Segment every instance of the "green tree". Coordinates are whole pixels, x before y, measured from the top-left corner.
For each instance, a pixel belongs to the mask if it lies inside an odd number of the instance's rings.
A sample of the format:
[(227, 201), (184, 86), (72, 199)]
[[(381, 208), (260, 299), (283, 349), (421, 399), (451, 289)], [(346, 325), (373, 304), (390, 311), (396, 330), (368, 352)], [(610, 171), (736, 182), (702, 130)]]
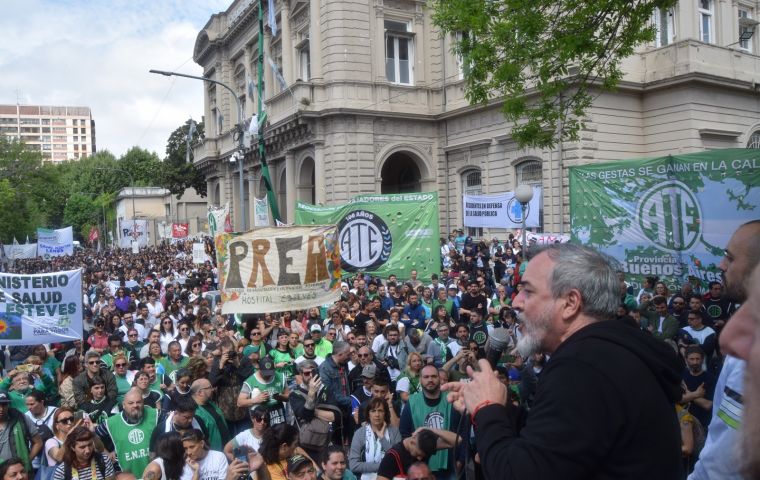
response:
[(0, 136), (0, 238), (3, 243), (10, 243), (14, 236), (20, 241), (24, 240), (26, 235), (34, 236), (37, 227), (45, 225), (45, 215), (39, 203), (40, 198), (36, 194), (43, 190), (45, 177), (42, 173), (42, 160), (39, 152), (28, 151), (22, 143)]
[[(190, 162), (187, 161), (187, 137), (192, 119), (189, 119), (171, 134), (167, 142), (167, 155), (164, 160), (161, 181), (162, 186), (180, 198), (186, 189), (190, 187), (194, 188), (199, 195), (206, 197), (206, 180), (202, 173), (192, 163), (192, 151)], [(196, 129), (192, 137), (191, 144), (196, 142), (204, 136), (204, 125), (202, 121), (196, 125)]]
[[(156, 153), (134, 146), (127, 151), (117, 162), (116, 168), (127, 171), (132, 174), (136, 185), (143, 186), (159, 186), (159, 181), (163, 167), (160, 159)], [(113, 173), (127, 182), (125, 186), (129, 186), (130, 177), (120, 172)]]
[(465, 61), (465, 94), (470, 103), (484, 103), (496, 99), (503, 99), (503, 113), (513, 124), (512, 135), (520, 146), (551, 147), (556, 143), (558, 126), (562, 125), (561, 137), (566, 140), (577, 140), (585, 113), (593, 102), (593, 89), (612, 90), (622, 77), (621, 60), (633, 54), (635, 47), (653, 39), (655, 31), (649, 20), (656, 8), (672, 8), (678, 0), (433, 0), (433, 21), (445, 33), (458, 35), (460, 39), (453, 48)]
[[(75, 193), (70, 196), (65, 204), (63, 221), (67, 225), (71, 225), (76, 232), (82, 233), (82, 237), (85, 238), (87, 234), (84, 233), (84, 227), (97, 224), (98, 220), (101, 215), (101, 210), (90, 195)], [(89, 227), (86, 232), (89, 233)]]

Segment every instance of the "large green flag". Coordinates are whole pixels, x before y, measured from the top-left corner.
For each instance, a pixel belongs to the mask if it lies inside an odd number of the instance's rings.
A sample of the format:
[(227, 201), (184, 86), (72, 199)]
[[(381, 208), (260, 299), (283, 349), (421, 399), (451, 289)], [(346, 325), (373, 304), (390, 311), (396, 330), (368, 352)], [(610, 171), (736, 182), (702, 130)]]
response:
[(336, 224), (339, 232), (338, 237), (341, 254), (341, 268), (347, 275), (359, 271), (383, 277), (394, 274), (400, 279), (408, 279), (411, 271), (417, 270), (419, 279), (428, 279), (432, 273), (440, 273), (441, 265), (440, 260), (438, 208), (438, 195), (434, 192), (385, 195), (363, 195), (355, 197), (349, 203), (335, 206), (318, 206), (299, 202), (296, 207), (296, 224), (307, 225)]
[(760, 218), (760, 149), (728, 149), (647, 159), (604, 163), (569, 168), (571, 240), (595, 247), (619, 260), (627, 278), (636, 285), (648, 276), (657, 276), (671, 287), (689, 281), (696, 287), (706, 287), (709, 281), (722, 281), (718, 267), (729, 239), (738, 226), (747, 221)]

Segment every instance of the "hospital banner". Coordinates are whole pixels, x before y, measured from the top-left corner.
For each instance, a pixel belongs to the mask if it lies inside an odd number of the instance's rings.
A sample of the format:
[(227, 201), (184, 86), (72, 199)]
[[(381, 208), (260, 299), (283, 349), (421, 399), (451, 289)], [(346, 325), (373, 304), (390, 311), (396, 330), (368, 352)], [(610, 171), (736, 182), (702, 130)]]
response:
[(73, 255), (73, 229), (71, 226), (54, 230), (42, 228), (37, 228), (37, 256), (45, 258), (49, 258), (66, 255)]
[(420, 279), (429, 279), (432, 273), (439, 274), (441, 269), (440, 254), (440, 238), (438, 214), (438, 195), (434, 192), (357, 196), (348, 203), (335, 206), (319, 206), (297, 202), (295, 220), (298, 225), (321, 224), (335, 224), (338, 228), (338, 238), (341, 255), (341, 268), (346, 275), (356, 272), (364, 272), (383, 277), (394, 274), (403, 279), (410, 278), (410, 271), (416, 270)]
[(209, 233), (211, 237), (215, 237), (216, 234), (222, 232), (232, 232), (232, 228), (230, 216), (229, 204), (225, 202), (225, 206), (217, 207), (210, 205), (207, 206), (208, 215), (208, 221)]
[(627, 280), (638, 287), (647, 276), (657, 276), (672, 288), (687, 281), (703, 291), (710, 281), (722, 281), (719, 265), (730, 237), (741, 224), (758, 218), (758, 206), (760, 202), (760, 149), (725, 149), (690, 154), (571, 167), (569, 171), (571, 241), (595, 247), (618, 260)]
[(304, 310), (336, 301), (340, 295), (340, 257), (335, 226), (297, 226), (264, 228), (242, 233), (219, 233), (215, 238), (223, 314), (238, 313), (264, 313), (291, 310)]
[(148, 242), (147, 236), (148, 222), (147, 220), (135, 220), (119, 219), (120, 248), (133, 248), (133, 242), (137, 243), (138, 247), (146, 247)]
[[(480, 228), (521, 228), (523, 212), (522, 205), (515, 197), (514, 191), (494, 194), (484, 195), (463, 195), (463, 223), (465, 227)], [(526, 206), (526, 227), (538, 227), (540, 223), (539, 215), (541, 202), (542, 188), (534, 185), (532, 199)]]
[(0, 345), (33, 345), (81, 340), (83, 331), (82, 324), (83, 313), (82, 308), (81, 270), (73, 270), (50, 273), (24, 275), (0, 273)]

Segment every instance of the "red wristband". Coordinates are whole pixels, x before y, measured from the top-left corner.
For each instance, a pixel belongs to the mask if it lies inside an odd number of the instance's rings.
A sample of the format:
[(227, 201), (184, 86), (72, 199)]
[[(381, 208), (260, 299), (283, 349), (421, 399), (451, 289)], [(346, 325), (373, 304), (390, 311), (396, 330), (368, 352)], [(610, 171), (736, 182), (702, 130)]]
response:
[(475, 417), (479, 410), (484, 407), (495, 403), (488, 400), (484, 400), (484, 401), (478, 404), (473, 410), (471, 414), (471, 421), (474, 426), (476, 426)]

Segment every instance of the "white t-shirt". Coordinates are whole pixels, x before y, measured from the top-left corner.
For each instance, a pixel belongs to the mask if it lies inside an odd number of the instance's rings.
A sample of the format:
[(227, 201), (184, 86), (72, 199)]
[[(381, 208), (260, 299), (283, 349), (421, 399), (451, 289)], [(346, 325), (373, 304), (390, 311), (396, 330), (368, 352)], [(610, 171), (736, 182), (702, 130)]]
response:
[[(305, 355), (302, 355), (295, 359), (295, 365), (299, 365), (304, 361), (308, 359), (303, 356)], [(318, 366), (321, 365), (325, 360), (325, 358), (321, 357), (314, 357), (316, 358), (310, 360), (314, 361)]]
[(246, 429), (235, 436), (233, 440), (233, 447), (247, 446), (258, 453), (262, 439), (254, 436), (251, 429)]
[[(185, 464), (181, 473), (179, 480), (192, 480), (193, 476), (193, 472), (192, 468)], [(159, 467), (161, 471), (161, 480), (167, 480), (164, 467), (164, 459), (159, 457), (154, 459), (152, 463), (156, 463)]]
[(224, 480), (226, 477), (228, 465), (228, 461), (226, 456), (222, 452), (211, 450), (209, 450), (206, 457), (199, 462), (199, 480)]

